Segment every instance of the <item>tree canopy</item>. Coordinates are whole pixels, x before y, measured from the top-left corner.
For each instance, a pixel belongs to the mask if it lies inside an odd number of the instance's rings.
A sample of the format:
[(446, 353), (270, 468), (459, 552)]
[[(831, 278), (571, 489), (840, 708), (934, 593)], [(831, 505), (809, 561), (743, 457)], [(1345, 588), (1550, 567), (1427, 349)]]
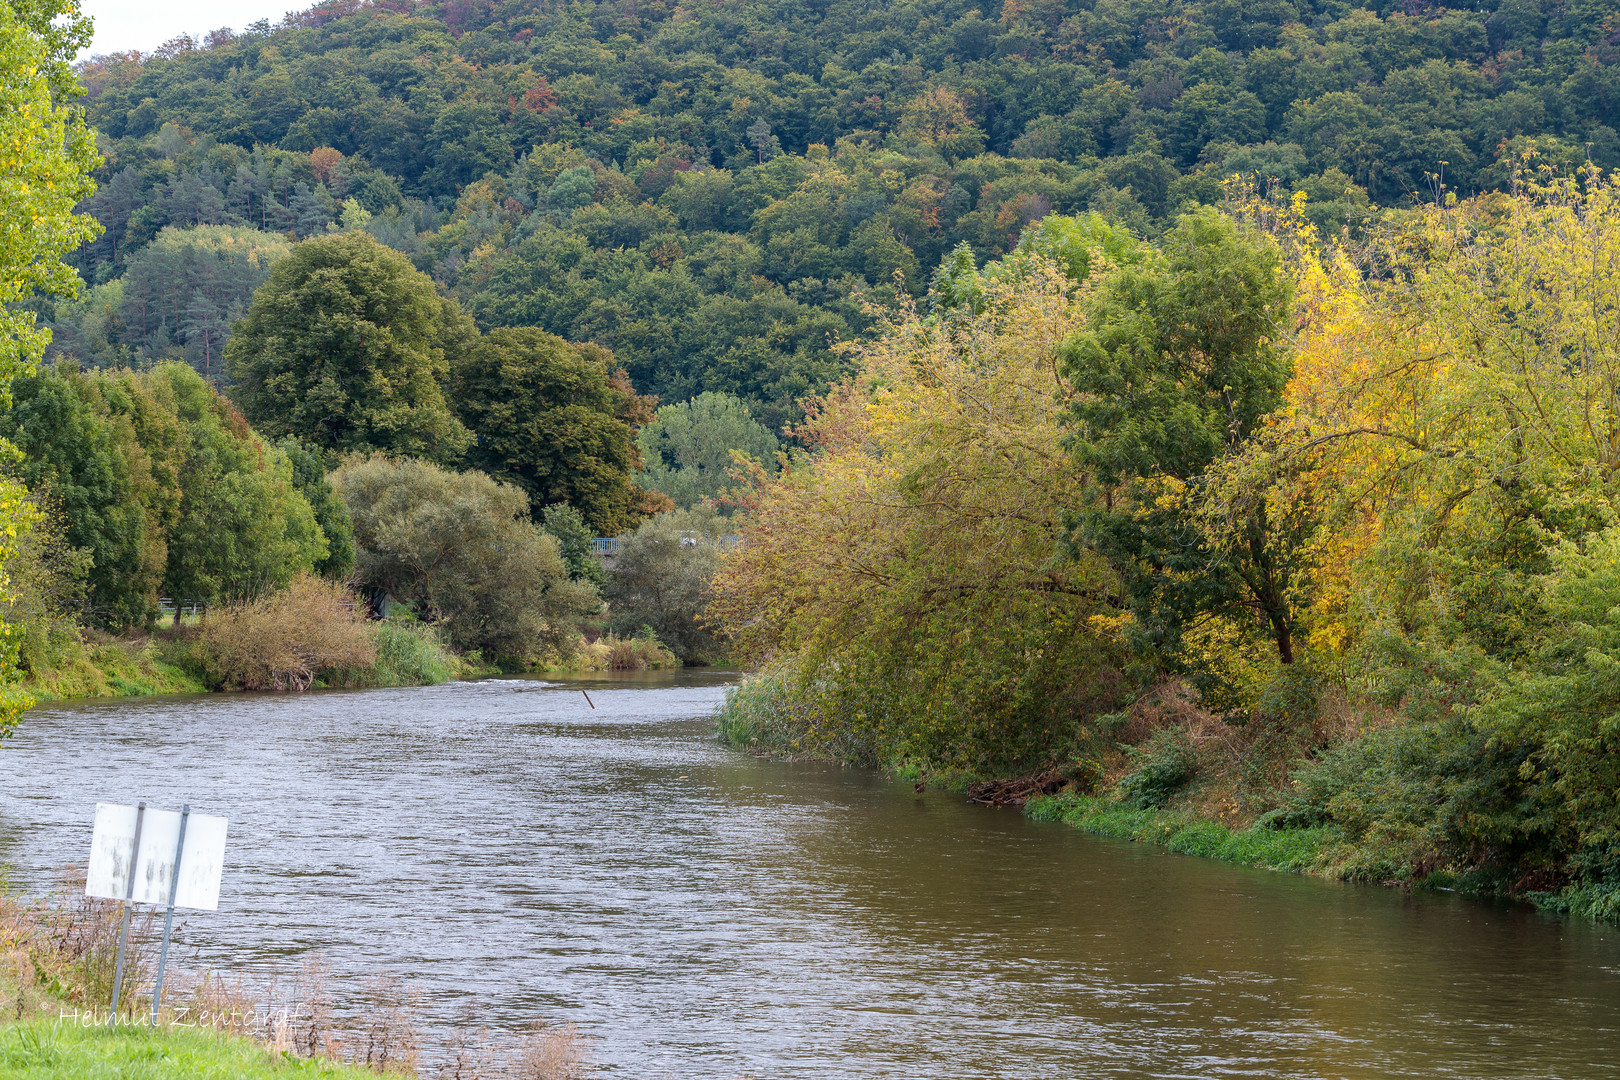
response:
[(374, 456), (347, 460), (331, 477), (334, 488), (353, 518), (358, 578), (363, 584), (414, 604), (423, 618), (440, 626), (457, 647), (480, 650), (490, 659), (530, 661), (547, 654), (562, 655), (574, 644), (577, 620), (601, 606), (592, 586), (570, 579), (557, 539), (530, 522), (528, 498), (520, 488), (498, 483), (479, 471), (453, 473), (426, 462)]
[[(1032, 221), (1091, 210), (1152, 239), (1190, 206), (1219, 204), (1222, 178), (1243, 171), (1310, 195), (1305, 212), (1328, 233), (1425, 199), (1510, 187), (1526, 147), (1565, 167), (1620, 165), (1614, 51), (1599, 7), (1349, 4), (1286, 0), (1256, 6), (1175, 1), (1151, 9), (1118, 0), (1066, 7), (1023, 3), (992, 12), (967, 3), (685, 4), (501, 3), (325, 6), (198, 41), (182, 37), (149, 55), (93, 58), (85, 67), (91, 120), (109, 154), (91, 208), (108, 229), (76, 257), (87, 281), (110, 284), (162, 228), (234, 224), (302, 238), (361, 228), (403, 253), (458, 299), (483, 328), (529, 326), (610, 349), (638, 389), (670, 404), (710, 391), (736, 394), (773, 433), (800, 418), (797, 402), (850, 373), (831, 346), (872, 326), (866, 303), (892, 304), (897, 270), (915, 297), (947, 254), (965, 244), (981, 265), (1007, 253)], [(145, 332), (116, 318), (106, 325), (110, 342), (138, 349)], [(97, 314), (62, 303), (46, 310), (62, 326)]]
[(642, 404), (622, 379), (615, 380), (612, 356), (596, 345), (575, 345), (535, 328), (495, 329), (472, 344), (450, 374), (449, 394), (459, 418), (477, 437), (465, 455), (468, 463), (522, 489), (536, 508), (562, 502), (575, 507), (601, 535), (613, 535), (632, 526), (639, 517), (640, 498), (630, 476), (639, 464), (634, 438)]
[(652, 421), (641, 428), (636, 440), (645, 468), (634, 478), (641, 487), (668, 495), (678, 506), (689, 509), (702, 499), (713, 500), (729, 486), (735, 451), (774, 470), (779, 441), (769, 430), (753, 419), (746, 404), (732, 395), (708, 391), (687, 402), (661, 406)]
[(375, 449), (453, 461), (472, 440), (446, 404), (440, 384), (473, 330), (453, 303), (440, 297), (429, 279), (400, 255), (364, 233), (352, 232), (303, 242), (276, 265), (227, 345), (226, 361), (234, 383), (231, 394), (248, 418), (271, 437), (294, 436), (322, 449), (340, 452)]

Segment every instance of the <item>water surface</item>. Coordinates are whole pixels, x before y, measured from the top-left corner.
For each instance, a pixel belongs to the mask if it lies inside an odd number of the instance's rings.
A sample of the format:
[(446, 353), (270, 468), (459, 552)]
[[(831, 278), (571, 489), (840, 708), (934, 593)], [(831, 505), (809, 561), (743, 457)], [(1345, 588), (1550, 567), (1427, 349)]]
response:
[(411, 976), (436, 1024), (471, 1014), (493, 1027), (519, 1029), (538, 1016), (580, 1025), (611, 1075), (786, 1078), (1185, 1077), (1620, 1077), (1620, 931), (1451, 897), (1352, 887), (1192, 859), (1022, 819), (854, 770), (756, 760), (716, 744), (710, 719), (726, 676), (683, 675), (570, 683), (500, 680), (393, 691), (130, 700), (39, 709), (0, 753), (0, 862), (13, 864), (13, 884), (44, 887), (58, 868), (85, 859), (96, 800), (192, 805), (232, 820), (221, 910), (188, 919), (187, 942), (207, 965), (256, 972), (319, 950), (349, 988), (379, 969)]

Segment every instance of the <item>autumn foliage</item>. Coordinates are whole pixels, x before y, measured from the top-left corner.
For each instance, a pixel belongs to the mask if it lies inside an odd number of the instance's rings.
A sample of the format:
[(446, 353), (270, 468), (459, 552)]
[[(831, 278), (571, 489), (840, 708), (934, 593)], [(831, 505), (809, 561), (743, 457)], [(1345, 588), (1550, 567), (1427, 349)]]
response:
[(773, 669), (768, 687), (740, 695), (722, 725), (735, 740), (937, 770), (1065, 769), (1078, 778), (1098, 753), (1122, 796), (1140, 787), (1154, 753), (1111, 751), (1170, 722), (1147, 705), (1172, 683), (1190, 688), (1204, 719), (1187, 728), (1221, 743), (1187, 752), (1164, 799), (1222, 799), (1226, 810), (1279, 827), (1331, 827), (1320, 870), (1379, 881), (1433, 876), (1613, 918), (1620, 914), (1620, 436), (1620, 188), (1593, 169), (1563, 177), (1528, 159), (1512, 192), (1416, 206), (1358, 240), (1320, 238), (1301, 205), (1236, 188), (1225, 218), (1190, 214), (1154, 249), (1048, 263), (1030, 246), (979, 274), (966, 255), (940, 272), (928, 314), (909, 308), (853, 355), (862, 375), (821, 400), (800, 435), (808, 448), (776, 477), (759, 474), (746, 545), (726, 557), (713, 614)]

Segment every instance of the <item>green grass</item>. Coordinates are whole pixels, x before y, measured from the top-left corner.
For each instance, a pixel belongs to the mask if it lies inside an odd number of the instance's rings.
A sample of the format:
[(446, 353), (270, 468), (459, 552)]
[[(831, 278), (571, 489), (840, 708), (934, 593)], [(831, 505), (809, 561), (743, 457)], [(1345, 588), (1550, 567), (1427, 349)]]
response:
[(140, 641), (117, 641), (76, 643), (62, 652), (50, 668), (33, 672), (23, 681), (24, 688), (42, 702), (68, 699), (119, 696), (140, 696), (200, 692), (206, 689), (199, 679), (173, 662), (177, 646), (151, 638)]
[(1331, 826), (1296, 829), (1272, 829), (1255, 827), (1234, 831), (1216, 822), (1196, 819), (1183, 811), (1159, 809), (1136, 809), (1099, 798), (1065, 794), (1032, 797), (1023, 812), (1034, 820), (1059, 821), (1099, 835), (1160, 844), (1174, 852), (1298, 874), (1318, 868), (1325, 851), (1342, 840), (1337, 829)]
[(248, 1039), (223, 1035), (209, 1030), (183, 1027), (164, 1028), (85, 1026), (68, 1018), (0, 1027), (0, 1080), (214, 1080), (289, 1080), (293, 1078), (328, 1078), (332, 1080), (377, 1080), (377, 1073), (353, 1067), (274, 1054)]

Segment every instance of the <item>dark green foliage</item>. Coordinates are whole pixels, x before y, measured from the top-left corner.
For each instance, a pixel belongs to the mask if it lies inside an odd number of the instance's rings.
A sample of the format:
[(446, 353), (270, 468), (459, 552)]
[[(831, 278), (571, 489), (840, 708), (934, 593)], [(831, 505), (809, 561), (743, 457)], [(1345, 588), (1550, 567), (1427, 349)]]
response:
[(120, 445), (117, 431), (97, 409), (101, 399), (93, 380), (69, 364), (59, 364), (13, 381), (13, 408), (0, 414), (0, 432), (21, 450), (20, 476), (31, 490), (42, 493), (60, 516), (65, 544), (90, 553), (88, 614), (95, 621), (116, 627), (144, 622), (155, 607), (157, 580), (163, 565), (161, 541), (153, 552), (154, 533), (162, 534), (163, 523), (154, 521), (137, 493), (137, 479), (131, 476), (130, 447)]
[(453, 460), (469, 443), (470, 437), (447, 407), (439, 384), (471, 331), (453, 302), (438, 297), (431, 281), (401, 256), (364, 233), (348, 233), (303, 242), (277, 264), (226, 347), (228, 368), (235, 382), (231, 394), (249, 419), (270, 437), (296, 436), (318, 449), (337, 452), (378, 449), (442, 460)]
[(1027, 5), (1001, 14), (966, 4), (758, 3), (744, 9), (592, 3), (559, 6), (509, 0), (486, 5), (439, 3), (330, 9), (144, 58), (98, 57), (84, 71), (109, 162), (91, 206), (108, 230), (84, 249), (81, 269), (92, 284), (108, 281), (165, 226), (239, 224), (304, 238), (344, 224), (347, 199), (375, 216), (366, 228), (428, 269), (486, 325), (530, 325), (611, 348), (641, 391), (679, 402), (706, 390), (737, 394), (772, 431), (798, 416), (796, 400), (846, 373), (827, 345), (864, 329), (860, 292), (887, 299), (897, 268), (914, 293), (948, 251), (965, 242), (981, 261), (1009, 250), (1024, 227), (1050, 211), (1096, 210), (1140, 232), (1158, 232), (1189, 203), (1218, 201), (1221, 176), (1249, 169), (1311, 194), (1310, 215), (1327, 228), (1359, 223), (1368, 200), (1391, 207), (1431, 194), (1430, 173), (1461, 192), (1509, 185), (1515, 156), (1531, 139), (1552, 161), (1620, 165), (1615, 65), (1600, 5), (1526, 19), (1453, 4), (1406, 15), (1390, 9), (1175, 3), (1150, 10), (1118, 0), (1061, 9)]
[(60, 518), (65, 543), (90, 555), (85, 613), (92, 622), (114, 628), (142, 625), (157, 616), (159, 595), (208, 604), (252, 598), (329, 559), (329, 541), (296, 483), (294, 466), (288, 455), (260, 439), (227, 400), (188, 365), (168, 362), (149, 372), (82, 372), (64, 363), (14, 381), (18, 407), (0, 415), (0, 433), (12, 438), (22, 452), (21, 474)]
[(522, 491), (477, 472), (453, 473), (419, 460), (351, 457), (332, 476), (332, 484), (351, 515), (358, 555), (357, 574), (360, 584), (412, 604), (421, 618), (437, 626), (456, 648), (480, 650), (486, 658), (521, 666), (546, 656), (565, 656), (577, 639), (579, 621), (601, 607), (595, 591), (588, 583), (570, 580), (557, 540), (530, 522), (528, 500)]
[(468, 463), (522, 489), (535, 507), (561, 502), (574, 506), (600, 535), (612, 535), (633, 525), (638, 518), (639, 494), (629, 478), (638, 461), (631, 420), (641, 403), (622, 383), (612, 382), (612, 356), (596, 345), (574, 345), (536, 328), (497, 329), (479, 339), (450, 373), (449, 396), (462, 422), (477, 435), (466, 455)]
[(1292, 293), (1271, 240), (1207, 209), (1184, 217), (1165, 239), (1161, 256), (1126, 266), (1100, 289), (1090, 306), (1087, 330), (1063, 349), (1062, 363), (1077, 392), (1072, 447), (1081, 465), (1094, 471), (1106, 491), (1117, 486), (1136, 492), (1136, 511), (1114, 514), (1105, 499), (1077, 513), (1077, 537), (1118, 566), (1135, 619), (1135, 633), (1171, 658), (1180, 650), (1182, 627), (1202, 613), (1252, 611), (1272, 639), (1282, 664), (1293, 663), (1294, 616), (1290, 598), (1301, 551), (1315, 523), (1309, 508), (1273, 494), (1280, 474), (1303, 467), (1299, 459), (1273, 460), (1254, 436), (1259, 420), (1279, 406), (1291, 367), (1282, 342)]
[(251, 430), (241, 414), (192, 368), (175, 362), (156, 367), (150, 376), (157, 398), (172, 407), (187, 441), (178, 472), (180, 499), (178, 517), (170, 531), (163, 589), (175, 600), (214, 604), (253, 599), (286, 587), (298, 574), (324, 561), (329, 548), (309, 505), (294, 485), (292, 463)]
[(566, 504), (559, 503), (544, 507), (540, 514), (540, 524), (543, 530), (557, 540), (560, 553), (572, 579), (588, 581), (599, 586), (605, 583), (605, 573), (601, 561), (593, 555), (593, 542), (596, 534), (578, 510)]
[(54, 351), (69, 353), (99, 367), (183, 357), (207, 378), (219, 382), (225, 375), (224, 348), (234, 323), (242, 316), (276, 260), (290, 249), (286, 237), (243, 226), (208, 225), (199, 227), (169, 226), (127, 259), (124, 277), (96, 287), (76, 302), (59, 304), (56, 310)]
[(1081, 395), (1075, 407), (1078, 458), (1106, 484), (1159, 475), (1188, 480), (1253, 431), (1257, 420), (1280, 405), (1289, 370), (1280, 339), (1292, 293), (1272, 243), (1210, 210), (1184, 217), (1165, 239), (1162, 257), (1122, 271), (1100, 292), (1088, 314), (1088, 330), (1065, 349), (1062, 364)]
[(1127, 748), (1135, 768), (1118, 782), (1118, 790), (1121, 800), (1142, 810), (1161, 806), (1188, 785), (1198, 772), (1198, 760), (1196, 751), (1185, 731), (1178, 727), (1163, 728), (1141, 746)]

